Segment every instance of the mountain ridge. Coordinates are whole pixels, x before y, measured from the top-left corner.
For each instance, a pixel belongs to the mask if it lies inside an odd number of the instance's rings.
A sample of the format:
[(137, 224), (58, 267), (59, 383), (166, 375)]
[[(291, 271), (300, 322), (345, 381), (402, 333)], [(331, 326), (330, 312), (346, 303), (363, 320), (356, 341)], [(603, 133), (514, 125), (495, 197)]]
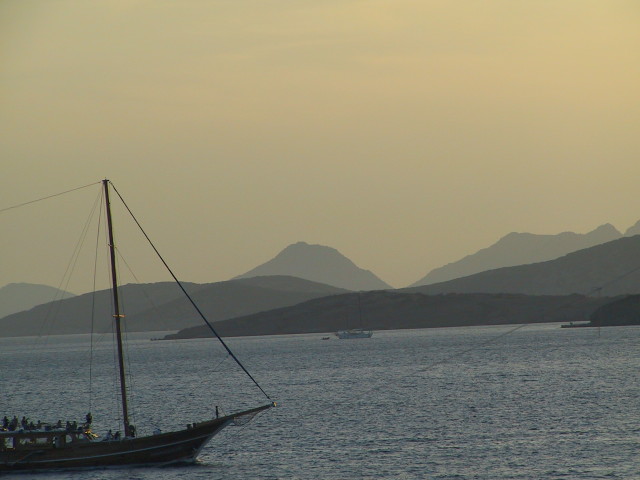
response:
[[(182, 282), (189, 295), (194, 299), (203, 313), (213, 322), (228, 318), (291, 305), (322, 296), (346, 292), (347, 290), (291, 277), (262, 277), (258, 279), (244, 279), (202, 284)], [(109, 331), (112, 325), (111, 296), (109, 289), (70, 298), (36, 306), (29, 310), (13, 313), (0, 319), (0, 336), (15, 336), (73, 334)], [(127, 284), (119, 288), (120, 298), (125, 310), (128, 331), (156, 331), (177, 330), (203, 322), (175, 283), (171, 282), (159, 282), (148, 284)], [(91, 317), (95, 318), (92, 325)]]
[(613, 296), (640, 293), (640, 235), (622, 238), (567, 254), (554, 260), (523, 265), (494, 269), (439, 283), (406, 288), (400, 290), (419, 292), (427, 294), (468, 293), (501, 293), (535, 295), (560, 295), (579, 294)]
[[(567, 232), (551, 235), (512, 232), (502, 237), (493, 244), (461, 259), (434, 269), (425, 276), (408, 287), (414, 287), (444, 282), (489, 270), (500, 268), (541, 262), (558, 258), (569, 253), (587, 248), (621, 238), (623, 234), (610, 224), (606, 223), (585, 234)], [(637, 225), (640, 234), (640, 221)], [(632, 227), (626, 232), (631, 231)]]
[[(612, 299), (587, 297), (578, 295), (564, 296), (535, 296), (504, 294), (464, 294), (430, 295), (392, 291), (372, 291), (335, 295), (314, 299), (295, 305), (221, 321), (215, 324), (216, 331), (223, 336), (240, 336), (315, 333), (331, 333), (345, 328), (347, 318), (359, 299), (365, 329), (379, 330), (452, 327), (480, 325), (496, 325), (577, 321), (584, 320), (597, 308)], [(209, 337), (213, 334), (205, 327), (195, 326), (164, 336), (165, 340)]]

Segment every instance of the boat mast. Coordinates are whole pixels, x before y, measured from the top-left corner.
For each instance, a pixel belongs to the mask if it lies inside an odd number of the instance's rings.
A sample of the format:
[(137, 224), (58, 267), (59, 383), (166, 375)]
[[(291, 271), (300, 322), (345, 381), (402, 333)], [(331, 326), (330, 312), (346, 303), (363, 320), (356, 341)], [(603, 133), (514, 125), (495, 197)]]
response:
[(116, 329), (117, 348), (119, 369), (121, 397), (124, 427), (124, 436), (130, 436), (131, 430), (129, 422), (126, 385), (124, 361), (121, 322), (121, 318), (125, 316), (120, 313), (118, 291), (115, 249), (109, 196), (108, 179), (102, 180), (104, 191), (109, 244), (112, 287), (112, 295), (114, 307), (114, 317)]

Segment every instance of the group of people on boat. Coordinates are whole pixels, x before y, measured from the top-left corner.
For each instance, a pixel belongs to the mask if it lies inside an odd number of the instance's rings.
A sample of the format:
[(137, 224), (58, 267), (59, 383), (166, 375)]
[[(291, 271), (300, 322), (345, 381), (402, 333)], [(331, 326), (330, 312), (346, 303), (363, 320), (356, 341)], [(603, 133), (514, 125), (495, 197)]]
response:
[(59, 420), (55, 423), (44, 423), (39, 420), (35, 423), (25, 416), (24, 415), (20, 421), (16, 415), (11, 420), (5, 415), (2, 420), (2, 424), (0, 430), (5, 431), (42, 431), (61, 430), (63, 429), (67, 432), (84, 432), (90, 428), (92, 421), (92, 416), (90, 412), (85, 416), (85, 422), (79, 425), (77, 421), (67, 421), (63, 426), (63, 422)]
[[(120, 431), (116, 431), (114, 435), (111, 429), (109, 429), (102, 439), (103, 441), (120, 440), (121, 440), (122, 437)], [(134, 425), (129, 425), (129, 438), (133, 438), (136, 437), (136, 429)]]
[[(64, 423), (60, 420), (54, 423), (44, 423), (39, 420), (35, 423), (31, 421), (24, 415), (20, 421), (16, 415), (11, 419), (5, 415), (0, 424), (0, 432), (4, 431), (9, 432), (24, 433), (33, 432), (35, 433), (50, 432), (57, 435), (53, 438), (54, 444), (58, 444), (58, 433), (65, 434), (71, 434), (75, 438), (85, 438), (95, 439), (100, 437), (91, 431), (91, 426), (93, 419), (91, 413), (86, 413), (85, 422), (79, 424), (77, 421), (67, 421)], [(123, 438), (119, 431), (113, 433), (111, 429), (102, 438), (103, 441), (117, 441)], [(134, 438), (136, 434), (135, 426), (129, 424), (129, 437)]]

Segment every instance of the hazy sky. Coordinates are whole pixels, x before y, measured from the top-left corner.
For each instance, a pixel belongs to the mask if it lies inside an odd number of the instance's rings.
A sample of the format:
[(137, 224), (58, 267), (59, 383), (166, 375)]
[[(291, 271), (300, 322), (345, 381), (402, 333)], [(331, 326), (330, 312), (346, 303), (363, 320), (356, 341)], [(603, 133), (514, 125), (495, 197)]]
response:
[[(110, 177), (182, 280), (201, 282), (225, 280), (268, 260), (289, 244), (299, 241), (329, 245), (394, 286), (407, 286), (434, 268), (486, 247), (511, 231), (539, 233), (586, 232), (608, 221), (623, 231), (640, 218), (640, 3), (636, 0), (358, 0), (129, 0), (3, 0), (0, 5), (0, 208)], [(46, 258), (66, 259), (72, 250), (58, 252), (63, 239), (48, 228), (58, 225), (75, 240), (82, 227), (65, 227), (68, 216), (61, 208), (30, 225), (24, 218), (39, 211), (39, 204), (1, 214), (0, 284), (24, 281), (57, 285), (61, 275)], [(98, 188), (56, 202), (58, 207), (75, 205), (87, 214)], [(21, 252), (27, 246), (38, 246), (40, 254)], [(72, 283), (72, 292), (91, 289)]]

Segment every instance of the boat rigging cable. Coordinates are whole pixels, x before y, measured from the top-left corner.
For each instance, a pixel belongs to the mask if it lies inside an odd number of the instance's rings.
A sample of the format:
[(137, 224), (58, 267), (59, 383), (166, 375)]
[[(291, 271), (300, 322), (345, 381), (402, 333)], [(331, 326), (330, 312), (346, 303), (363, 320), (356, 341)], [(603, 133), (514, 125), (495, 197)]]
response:
[[(44, 336), (48, 338), (54, 320), (57, 316), (59, 310), (62, 306), (55, 300), (62, 300), (65, 296), (64, 292), (68, 290), (68, 286), (71, 279), (90, 228), (91, 223), (96, 211), (100, 211), (99, 206), (102, 195), (98, 195), (86, 220), (64, 272), (58, 284), (56, 294), (53, 302), (50, 302), (45, 318), (39, 329), (38, 336)], [(47, 199), (67, 193), (71, 192), (79, 189), (76, 189), (58, 194), (45, 197)], [(30, 201), (19, 206), (30, 204), (40, 200)], [(95, 289), (95, 281), (94, 283), (94, 291)]]
[(62, 195), (82, 189), (101, 183), (102, 182), (96, 182), (79, 187), (74, 188), (69, 190), (37, 199), (26, 202), (16, 205), (0, 209), (0, 213), (17, 208), (38, 202)]
[(129, 207), (112, 182), (108, 181), (120, 199), (126, 209), (156, 254), (176, 283), (204, 322), (228, 353), (264, 395), (267, 399), (272, 400), (271, 398), (248, 371), (227, 345), (220, 336), (188, 293), (159, 252)]
[[(158, 257), (186, 297), (199, 315), (227, 352), (263, 394), (265, 397), (273, 402), (271, 398), (248, 371), (223, 340), (188, 293), (159, 252), (125, 201), (111, 181), (107, 180), (120, 199), (126, 209)], [(104, 183), (100, 181), (78, 187), (54, 194), (8, 207), (0, 209), (0, 213), (59, 196), (99, 184)]]

